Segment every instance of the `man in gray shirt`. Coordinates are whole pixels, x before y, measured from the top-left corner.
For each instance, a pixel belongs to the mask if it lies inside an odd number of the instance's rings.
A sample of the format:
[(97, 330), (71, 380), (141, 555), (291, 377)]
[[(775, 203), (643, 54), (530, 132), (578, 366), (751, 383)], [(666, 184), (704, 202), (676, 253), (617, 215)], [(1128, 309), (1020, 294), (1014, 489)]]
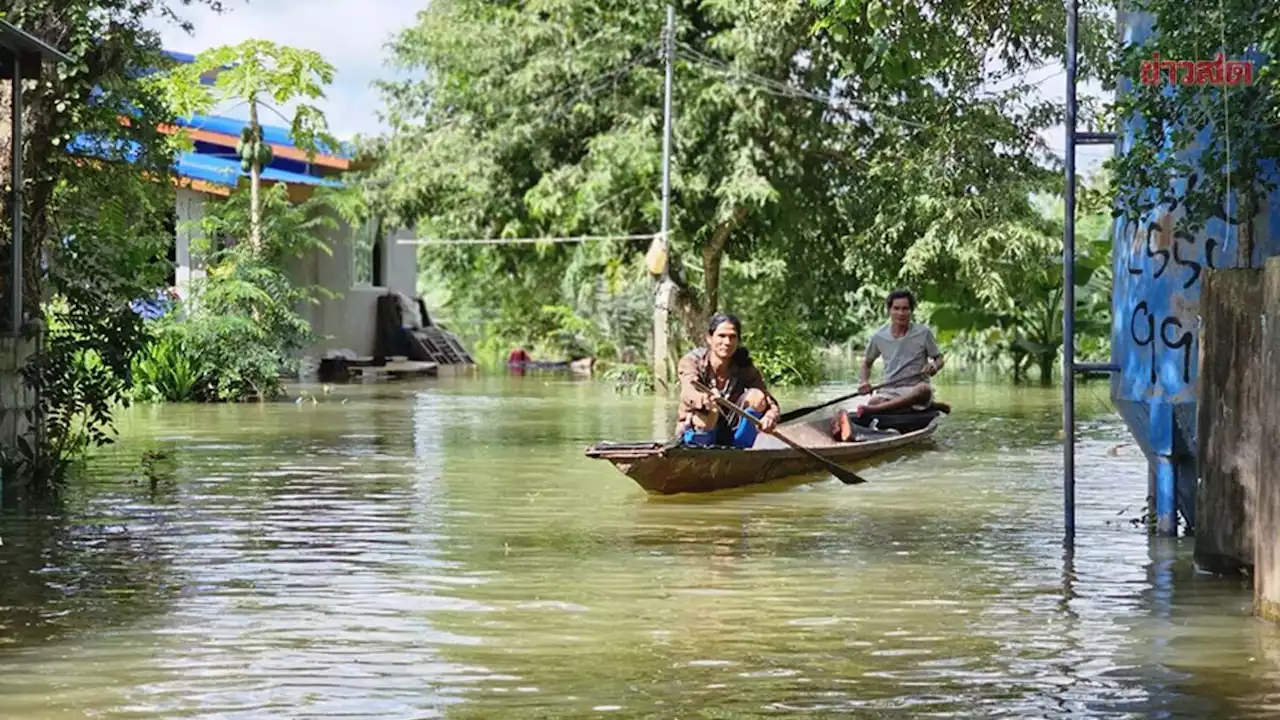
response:
[[(907, 290), (896, 290), (889, 294), (886, 303), (891, 322), (877, 330), (869, 340), (861, 370), (859, 392), (866, 393), (871, 391), (870, 376), (872, 367), (877, 358), (884, 357), (884, 370), (883, 387), (875, 392), (864, 406), (859, 408), (858, 414), (891, 412), (905, 409), (926, 410), (933, 401), (933, 391), (929, 379), (943, 367), (944, 359), (930, 328), (912, 321), (915, 304), (913, 295)], [(847, 442), (853, 435), (846, 413), (840, 412), (834, 420), (832, 430), (834, 436)]]

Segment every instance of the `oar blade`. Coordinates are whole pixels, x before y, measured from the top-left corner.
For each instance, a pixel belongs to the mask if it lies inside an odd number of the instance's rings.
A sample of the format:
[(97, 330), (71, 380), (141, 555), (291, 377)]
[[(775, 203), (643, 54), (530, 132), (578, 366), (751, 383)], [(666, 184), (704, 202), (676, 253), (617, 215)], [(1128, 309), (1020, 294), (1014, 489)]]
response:
[(866, 482), (866, 480), (853, 472), (837, 466), (831, 469), (833, 475), (847, 485), (862, 484)]

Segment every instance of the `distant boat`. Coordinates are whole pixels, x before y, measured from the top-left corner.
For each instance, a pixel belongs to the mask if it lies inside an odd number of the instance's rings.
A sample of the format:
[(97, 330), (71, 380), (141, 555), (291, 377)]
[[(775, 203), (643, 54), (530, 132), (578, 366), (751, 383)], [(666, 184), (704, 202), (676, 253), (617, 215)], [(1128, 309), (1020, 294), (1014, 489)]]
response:
[(534, 361), (523, 348), (518, 348), (509, 354), (507, 361), (508, 369), (515, 374), (522, 374), (529, 371), (567, 371), (574, 374), (589, 375), (594, 371), (595, 357), (589, 356), (561, 361)]

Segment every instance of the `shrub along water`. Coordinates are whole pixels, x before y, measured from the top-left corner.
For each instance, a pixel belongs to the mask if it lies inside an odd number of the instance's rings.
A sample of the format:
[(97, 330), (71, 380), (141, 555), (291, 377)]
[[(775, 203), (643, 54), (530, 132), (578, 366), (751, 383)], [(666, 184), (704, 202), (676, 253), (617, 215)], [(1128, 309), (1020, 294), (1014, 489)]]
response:
[(296, 374), (299, 352), (317, 338), (299, 308), (328, 292), (320, 288), (301, 285), (286, 271), (290, 260), (311, 252), (331, 252), (320, 231), (335, 227), (344, 192), (321, 189), (304, 203), (290, 203), (285, 185), (277, 184), (263, 189), (263, 223), (257, 248), (249, 243), (223, 239), (248, 237), (250, 212), (247, 192), (233, 193), (226, 201), (206, 206), (199, 241), (193, 243), (193, 259), (206, 268), (206, 277), (193, 282), (187, 299), (175, 302), (169, 312), (147, 323), (152, 341), (132, 362), (133, 396), (142, 401), (224, 401), (269, 400), (284, 396), (282, 376)]

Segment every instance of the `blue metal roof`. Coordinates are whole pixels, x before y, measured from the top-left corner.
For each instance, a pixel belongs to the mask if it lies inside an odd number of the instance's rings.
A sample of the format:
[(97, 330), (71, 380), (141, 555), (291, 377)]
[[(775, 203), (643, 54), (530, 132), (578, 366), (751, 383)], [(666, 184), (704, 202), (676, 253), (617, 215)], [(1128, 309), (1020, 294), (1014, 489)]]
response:
[(109, 160), (124, 160), (130, 162), (136, 161), (141, 146), (136, 142), (129, 140), (114, 140), (101, 138), (82, 133), (74, 137), (72, 141), (67, 144), (67, 150), (73, 154)]
[[(192, 151), (200, 155), (238, 160), (239, 158), (234, 149), (219, 143), (209, 143), (197, 140), (193, 142)], [(313, 166), (303, 161), (289, 159), (275, 155), (271, 161), (269, 167), (287, 172), (292, 172), (311, 175)]]
[[(187, 152), (180, 155), (176, 168), (177, 173), (183, 177), (201, 180), (235, 188), (240, 178), (250, 176), (241, 170), (239, 160)], [(268, 166), (263, 170), (261, 178), (265, 181), (282, 182), (288, 184), (301, 184), (332, 187), (340, 187), (344, 185), (338, 180), (276, 169)]]
[(194, 63), (195, 55), (169, 50), (163, 50), (163, 54), (176, 61), (186, 64)]
[[(181, 177), (209, 182), (228, 187), (236, 187), (241, 177), (248, 177), (248, 173), (241, 171), (239, 158), (213, 156), (196, 152), (185, 152), (180, 154), (174, 167), (175, 173)], [(81, 133), (68, 146), (68, 151), (77, 154), (111, 160), (122, 160), (134, 162), (137, 158), (140, 147), (135, 141), (108, 141)], [(341, 187), (344, 183), (335, 179), (267, 167), (262, 171), (262, 179), (266, 181), (333, 187)]]
[[(247, 121), (221, 116), (196, 115), (190, 118), (179, 118), (177, 123), (185, 127), (229, 135), (238, 138), (243, 128), (247, 126)], [(269, 143), (289, 147), (296, 147), (288, 128), (260, 123), (264, 138)], [(349, 159), (354, 157), (354, 148), (348, 143), (341, 143), (337, 153), (322, 144), (317, 148), (321, 152)]]
[[(232, 187), (249, 174), (240, 170), (240, 161), (233, 151), (220, 152), (220, 146), (209, 143), (197, 142), (194, 151), (181, 153), (173, 169), (178, 176)], [(140, 147), (131, 141), (114, 141), (81, 134), (68, 144), (68, 151), (80, 155), (109, 160), (136, 161)], [(336, 179), (322, 177), (308, 173), (309, 163), (277, 157), (262, 171), (262, 180), (317, 186), (340, 187), (344, 184)], [(247, 121), (221, 116), (197, 115), (176, 120), (178, 125), (195, 130), (202, 130), (238, 138)], [(262, 124), (263, 134), (268, 143), (297, 149), (288, 128)], [(352, 160), (355, 154), (350, 143), (341, 143), (337, 153), (322, 145), (319, 151)], [(189, 63), (195, 60), (195, 55), (165, 49), (164, 54), (176, 62)], [(96, 86), (90, 95), (95, 99), (102, 93)], [(212, 84), (213, 78), (206, 76), (201, 83)]]

